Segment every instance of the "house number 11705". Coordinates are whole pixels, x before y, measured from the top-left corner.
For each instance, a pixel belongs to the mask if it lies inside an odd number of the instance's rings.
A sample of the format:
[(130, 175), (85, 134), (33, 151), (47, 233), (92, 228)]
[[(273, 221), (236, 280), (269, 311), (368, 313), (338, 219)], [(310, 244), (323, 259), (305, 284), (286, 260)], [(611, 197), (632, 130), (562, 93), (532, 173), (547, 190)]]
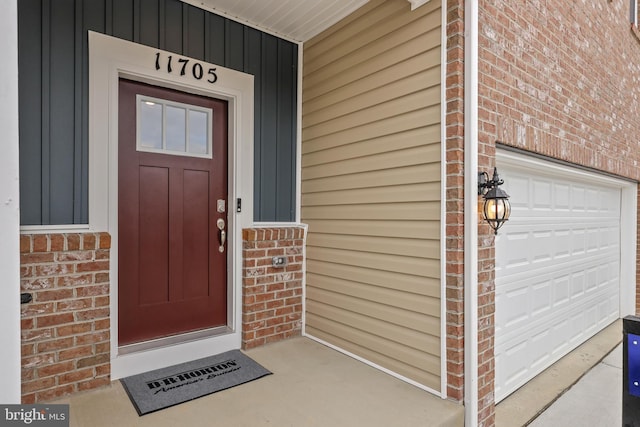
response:
[[(172, 55), (168, 55), (166, 59), (166, 71), (169, 73), (173, 73), (175, 67), (176, 71), (179, 70), (180, 76), (184, 76), (190, 71), (194, 78), (198, 80), (201, 80), (206, 77), (206, 81), (213, 84), (217, 81), (216, 68), (209, 68), (205, 76), (203, 65), (201, 63), (185, 58), (178, 58), (174, 63), (174, 59)], [(164, 62), (160, 52), (156, 52), (156, 56), (155, 67), (157, 71), (164, 67), (160, 62)]]

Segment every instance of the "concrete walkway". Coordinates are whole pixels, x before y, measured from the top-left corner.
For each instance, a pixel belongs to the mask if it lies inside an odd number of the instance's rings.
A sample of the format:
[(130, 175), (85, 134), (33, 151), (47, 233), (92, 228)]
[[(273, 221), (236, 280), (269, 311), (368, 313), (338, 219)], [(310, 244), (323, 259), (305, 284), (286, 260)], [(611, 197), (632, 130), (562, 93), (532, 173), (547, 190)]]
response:
[[(514, 427), (532, 425), (536, 426), (555, 427), (578, 426), (582, 427), (617, 426), (621, 425), (621, 380), (622, 352), (617, 350), (607, 357), (622, 341), (622, 321), (618, 320), (558, 361), (501, 402), (496, 407), (496, 427)], [(591, 417), (586, 424), (584, 418), (577, 416), (583, 413), (583, 408), (598, 408), (606, 424), (594, 424), (595, 420)], [(558, 410), (551, 408), (568, 398), (572, 402)], [(578, 401), (589, 398), (580, 405), (573, 405)], [(611, 418), (615, 411), (619, 413), (618, 418)], [(580, 394), (580, 390), (588, 389), (587, 394)], [(615, 404), (609, 398), (619, 399)], [(606, 359), (606, 367), (600, 367)], [(614, 373), (619, 369), (618, 378)]]
[(553, 427), (557, 426), (570, 427), (618, 427), (622, 425), (622, 345), (618, 345), (611, 353), (591, 370), (577, 383), (565, 393), (544, 412), (529, 425), (532, 427)]
[(107, 388), (76, 395), (52, 403), (70, 403), (70, 427), (189, 426), (253, 427), (260, 426), (294, 427), (305, 426), (359, 427), (422, 426), (462, 427), (464, 423), (464, 409), (462, 405), (444, 400), (306, 338), (297, 338), (248, 351), (247, 354), (274, 374), (249, 383), (143, 416), (139, 417), (119, 381), (114, 382)]

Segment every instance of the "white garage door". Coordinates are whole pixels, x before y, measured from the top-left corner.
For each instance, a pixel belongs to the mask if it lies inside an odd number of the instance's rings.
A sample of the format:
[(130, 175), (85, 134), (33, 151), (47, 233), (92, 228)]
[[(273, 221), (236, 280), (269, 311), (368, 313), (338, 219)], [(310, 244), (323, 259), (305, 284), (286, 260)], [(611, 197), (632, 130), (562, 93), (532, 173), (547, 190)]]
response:
[(544, 161), (508, 154), (498, 158), (497, 165), (513, 207), (511, 218), (500, 231), (496, 241), (495, 361), (496, 365), (495, 401), (501, 400), (619, 317), (620, 267), (620, 221), (621, 189), (613, 180)]

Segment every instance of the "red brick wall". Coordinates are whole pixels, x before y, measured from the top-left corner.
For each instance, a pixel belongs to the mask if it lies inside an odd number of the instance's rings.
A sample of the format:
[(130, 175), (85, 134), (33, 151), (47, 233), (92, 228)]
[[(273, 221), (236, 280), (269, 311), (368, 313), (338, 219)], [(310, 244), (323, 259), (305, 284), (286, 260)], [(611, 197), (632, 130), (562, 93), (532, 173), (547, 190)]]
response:
[(495, 0), (483, 0), (480, 4), (480, 138), (485, 147), (486, 163), (493, 165), (494, 140), (548, 156), (634, 179), (640, 179), (638, 140), (640, 127), (640, 40), (630, 28), (628, 2), (620, 0), (579, 3), (550, 2), (506, 2)]
[(21, 290), (32, 294), (33, 302), (21, 305), (22, 339), (22, 402), (27, 403), (46, 401), (76, 392), (103, 386), (110, 383), (109, 259), (110, 237), (107, 233), (88, 233), (84, 234), (38, 234), (21, 236)]
[(447, 4), (446, 89), (446, 171), (447, 175), (446, 202), (446, 282), (447, 338), (447, 397), (457, 401), (462, 401), (464, 397), (464, 6), (464, 0), (448, 0)]
[[(33, 294), (33, 302), (22, 305), (22, 386), (24, 403), (39, 402), (110, 384), (109, 252), (110, 236), (105, 233), (87, 233), (83, 234), (38, 234), (21, 236), (21, 290)], [(301, 227), (257, 228), (243, 230), (243, 348), (252, 348), (300, 334), (302, 318), (302, 285), (305, 230)], [(273, 256), (286, 256), (288, 265), (280, 269), (271, 265)]]
[[(301, 334), (302, 312), (302, 287), (304, 255), (305, 231), (303, 227), (284, 227), (282, 228), (252, 228), (243, 230), (243, 322), (242, 345), (245, 350)], [(283, 268), (272, 267), (273, 256), (287, 256), (288, 265)]]
[[(500, 0), (481, 0), (479, 4), (479, 168), (489, 172), (495, 163), (495, 141), (554, 158), (634, 179), (640, 179), (638, 140), (640, 128), (640, 40), (630, 27), (628, 1), (546, 2), (533, 1), (507, 2)], [(494, 359), (493, 354), (494, 324), (494, 272), (495, 252), (492, 235), (485, 224), (479, 229), (479, 334), (480, 358), (479, 397), (480, 425), (494, 425)]]

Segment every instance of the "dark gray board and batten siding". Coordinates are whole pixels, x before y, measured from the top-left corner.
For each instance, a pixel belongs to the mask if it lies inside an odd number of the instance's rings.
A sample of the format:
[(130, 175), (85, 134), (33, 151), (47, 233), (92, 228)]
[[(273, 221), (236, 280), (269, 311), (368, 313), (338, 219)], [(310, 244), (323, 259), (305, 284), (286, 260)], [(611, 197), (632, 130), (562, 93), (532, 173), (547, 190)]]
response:
[(245, 72), (255, 76), (254, 221), (295, 221), (297, 67), (298, 45), (176, 0), (19, 0), (18, 4), (19, 20), (20, 169), (21, 225), (88, 224), (88, 30), (94, 31)]

